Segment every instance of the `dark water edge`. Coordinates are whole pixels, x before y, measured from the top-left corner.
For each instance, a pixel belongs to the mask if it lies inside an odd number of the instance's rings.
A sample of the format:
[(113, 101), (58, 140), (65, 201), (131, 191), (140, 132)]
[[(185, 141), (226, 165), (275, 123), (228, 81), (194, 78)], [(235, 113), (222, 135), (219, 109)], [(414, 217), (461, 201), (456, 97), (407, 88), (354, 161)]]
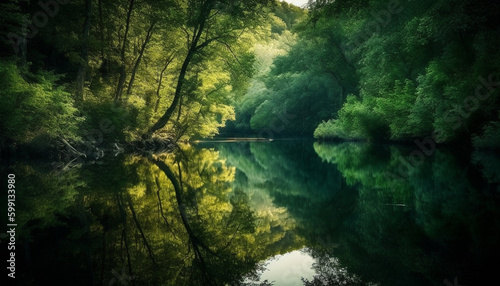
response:
[[(205, 143), (183, 148), (183, 152), (160, 155), (151, 158), (121, 154), (63, 168), (53, 161), (20, 161), (1, 170), (3, 179), (7, 173), (16, 173), (17, 229), (18, 285), (69, 285), (165, 285), (242, 285), (248, 282), (248, 274), (258, 275), (263, 271), (261, 262), (273, 256), (304, 248), (315, 261), (316, 280), (306, 285), (329, 281), (331, 286), (346, 280), (351, 285), (447, 285), (457, 279), (458, 285), (483, 285), (495, 279), (499, 264), (500, 244), (500, 160), (495, 154), (477, 152), (469, 154), (438, 148), (418, 166), (409, 167), (403, 163), (415, 151), (411, 147), (354, 143), (324, 144), (307, 140), (275, 140), (271, 142)], [(275, 285), (288, 285), (289, 277), (275, 274)], [(0, 237), (2, 253), (6, 250), (5, 239)], [(0, 211), (7, 214), (5, 196)], [(173, 181), (177, 181), (181, 192), (175, 192)]]

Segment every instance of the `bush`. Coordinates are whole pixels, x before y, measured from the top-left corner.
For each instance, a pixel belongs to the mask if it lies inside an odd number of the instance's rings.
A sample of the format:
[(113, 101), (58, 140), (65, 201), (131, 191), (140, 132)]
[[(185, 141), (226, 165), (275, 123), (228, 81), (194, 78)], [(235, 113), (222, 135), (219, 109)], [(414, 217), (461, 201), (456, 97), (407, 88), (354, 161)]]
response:
[(79, 140), (78, 131), (84, 118), (76, 115), (77, 110), (74, 106), (74, 102), (69, 93), (65, 91), (63, 86), (57, 86), (56, 82), (60, 77), (50, 72), (41, 72), (37, 74), (32, 74), (26, 73), (25, 76), (30, 78), (29, 82), (24, 78), (14, 62), (0, 61), (0, 102), (0, 133), (2, 138), (23, 143), (28, 143), (35, 138), (39, 138), (54, 139), (58, 137), (63, 137), (70, 140)]
[[(484, 131), (482, 135), (473, 137), (473, 141), (474, 147), (481, 149), (500, 149), (500, 121), (493, 121), (484, 127)], [(500, 113), (499, 116), (500, 119)]]
[(126, 136), (125, 132), (132, 122), (131, 116), (127, 110), (123, 107), (119, 106), (111, 101), (105, 102), (100, 102), (93, 100), (88, 100), (81, 105), (82, 113), (86, 116), (86, 121), (83, 127), (82, 133), (83, 139), (91, 143), (94, 141), (100, 144), (104, 141), (108, 142), (124, 141)]
[(335, 119), (331, 119), (327, 121), (324, 121), (318, 125), (314, 132), (314, 137), (317, 139), (331, 139), (346, 138), (345, 131), (341, 129), (340, 124), (337, 124)]
[(389, 129), (387, 125), (379, 114), (371, 108), (369, 104), (362, 102), (352, 95), (348, 95), (347, 100), (338, 114), (339, 114), (338, 119), (321, 123), (316, 129), (314, 133), (315, 138), (322, 139), (333, 139), (338, 138), (350, 140), (364, 139), (370, 141), (382, 140), (387, 138)]

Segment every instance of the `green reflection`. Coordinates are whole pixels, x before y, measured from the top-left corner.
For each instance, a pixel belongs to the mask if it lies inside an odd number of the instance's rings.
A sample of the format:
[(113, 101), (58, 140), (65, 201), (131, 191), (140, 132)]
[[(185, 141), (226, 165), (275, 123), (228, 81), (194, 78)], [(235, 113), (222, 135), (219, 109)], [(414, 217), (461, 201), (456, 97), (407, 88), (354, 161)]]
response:
[(266, 244), (256, 240), (256, 215), (248, 206), (248, 197), (241, 191), (232, 189), (229, 183), (234, 180), (235, 168), (227, 166), (216, 151), (186, 147), (181, 153), (152, 158), (130, 157), (117, 158), (99, 165), (87, 165), (62, 172), (45, 168), (37, 170), (23, 164), (14, 165), (13, 170), (19, 179), (19, 189), (24, 191), (17, 198), (24, 203), (20, 206), (18, 223), (21, 227), (19, 233), (25, 250), (23, 265), (17, 270), (23, 275), (18, 279), (27, 285), (36, 285), (50, 281), (57, 276), (57, 281), (71, 285), (183, 285), (213, 285), (238, 284), (250, 275), (255, 275), (264, 256)]
[[(322, 144), (305, 141), (272, 141), (274, 142), (208, 143), (193, 147), (185, 146), (177, 153), (149, 157), (117, 156), (98, 163), (58, 169), (42, 162), (20, 162), (6, 170), (17, 175), (18, 269), (20, 285), (36, 285), (56, 282), (64, 285), (242, 285), (257, 281), (265, 266), (263, 260), (304, 248), (314, 260), (315, 277), (302, 283), (310, 285), (443, 285), (443, 280), (457, 277), (461, 285), (477, 285), (494, 277), (499, 262), (486, 262), (499, 256), (500, 221), (497, 158), (491, 154), (474, 154), (472, 164), (467, 156), (439, 149), (400, 179), (387, 174), (397, 173), (402, 159), (412, 152), (410, 147), (378, 146), (352, 143)], [(293, 271), (281, 274), (273, 273), (275, 286), (292, 280)]]
[(347, 219), (343, 221), (342, 226), (332, 237), (340, 246), (325, 252), (323, 248), (315, 249), (318, 259), (328, 259), (332, 254), (339, 259), (339, 263), (353, 273), (357, 273), (366, 281), (373, 281), (386, 285), (442, 285), (444, 279), (451, 281), (458, 276), (460, 284), (469, 285), (479, 285), (494, 276), (498, 262), (490, 263), (500, 254), (498, 240), (500, 236), (499, 220), (500, 216), (498, 193), (491, 193), (492, 187), (487, 185), (484, 179), (491, 173), (484, 168), (482, 174), (468, 161), (467, 157), (444, 150), (437, 150), (432, 157), (426, 157), (422, 165), (414, 166), (406, 178), (396, 180), (386, 173), (396, 172), (402, 158), (407, 158), (413, 150), (409, 148), (378, 146), (346, 143), (340, 144), (324, 144), (314, 143), (314, 149), (322, 159), (337, 166), (349, 185), (356, 186), (358, 197), (352, 212)]

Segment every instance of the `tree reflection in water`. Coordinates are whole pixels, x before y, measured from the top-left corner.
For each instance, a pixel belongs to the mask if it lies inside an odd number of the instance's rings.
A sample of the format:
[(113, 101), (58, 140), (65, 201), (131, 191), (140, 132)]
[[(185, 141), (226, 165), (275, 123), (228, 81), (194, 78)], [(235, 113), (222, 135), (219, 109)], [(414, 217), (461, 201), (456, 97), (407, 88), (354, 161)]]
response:
[[(37, 162), (19, 162), (7, 171), (16, 174), (17, 202), (19, 280), (21, 285), (35, 285), (56, 282), (61, 285), (242, 285), (268, 285), (272, 282), (256, 282), (265, 268), (264, 261), (273, 256), (305, 248), (314, 260), (315, 278), (302, 281), (307, 285), (440, 285), (445, 278), (451, 281), (457, 276), (463, 285), (479, 284), (495, 275), (498, 263), (487, 263), (500, 254), (498, 242), (500, 236), (497, 158), (489, 154), (474, 153), (474, 166), (468, 158), (439, 149), (404, 180), (395, 180), (386, 174), (399, 166), (399, 158), (412, 151), (405, 148), (356, 144), (313, 144), (309, 141), (270, 142), (216, 144), (185, 148), (177, 153), (146, 157), (120, 156), (95, 164), (59, 171)], [(281, 285), (285, 281), (276, 280), (273, 285)]]
[[(230, 182), (234, 180), (235, 168), (227, 166), (214, 150), (187, 148), (181, 154), (171, 154), (153, 158), (133, 157), (116, 158), (102, 165), (89, 165), (62, 173), (45, 169), (35, 170), (27, 165), (19, 164), (13, 168), (18, 176), (27, 179), (20, 181), (20, 187), (25, 190), (20, 196), (26, 207), (20, 218), (19, 225), (23, 226), (20, 232), (26, 251), (23, 264), (32, 269), (31, 273), (24, 271), (20, 279), (28, 285), (35, 279), (36, 284), (51, 280), (57, 272), (59, 281), (77, 285), (95, 284), (102, 285), (127, 283), (133, 285), (240, 285), (249, 276), (257, 276), (257, 271), (263, 266), (258, 262), (264, 259), (266, 245), (256, 241), (256, 216), (248, 206), (248, 199), (241, 190), (231, 188)], [(56, 272), (48, 265), (60, 265)]]

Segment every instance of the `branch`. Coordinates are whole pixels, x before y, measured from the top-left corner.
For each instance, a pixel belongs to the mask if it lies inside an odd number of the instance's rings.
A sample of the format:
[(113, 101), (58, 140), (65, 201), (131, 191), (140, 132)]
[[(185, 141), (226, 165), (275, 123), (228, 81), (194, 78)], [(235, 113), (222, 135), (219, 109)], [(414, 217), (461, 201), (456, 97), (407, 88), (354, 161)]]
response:
[(77, 150), (72, 146), (63, 138), (61, 138), (62, 143), (67, 146), (70, 151), (71, 151), (76, 155), (86, 158), (86, 154), (83, 153)]
[(138, 220), (134, 209), (132, 203), (130, 196), (127, 196), (128, 203), (132, 214), (133, 219), (138, 229), (146, 247), (148, 251), (148, 253), (152, 261), (156, 267), (160, 267), (159, 266), (154, 257), (154, 253), (151, 248), (146, 238), (142, 228)]
[(224, 44), (229, 50), (239, 64), (241, 65), (241, 63), (236, 55), (231, 48), (231, 46), (225, 42), (217, 40), (217, 42)]
[(207, 19), (208, 20), (212, 19), (214, 17), (219, 14), (220, 10), (218, 10), (213, 14), (208, 16)]
[(188, 30), (183, 26), (181, 26), (181, 28), (185, 33), (186, 35), (187, 45), (188, 50), (191, 44), (190, 38), (191, 36)]
[(155, 177), (155, 181), (158, 188), (157, 195), (159, 203), (160, 212), (163, 219), (167, 227), (176, 239), (178, 239), (176, 235), (173, 231), (173, 230), (172, 226), (168, 223), (168, 221), (163, 212), (163, 207), (162, 205), (160, 193), (161, 189), (158, 177)]

